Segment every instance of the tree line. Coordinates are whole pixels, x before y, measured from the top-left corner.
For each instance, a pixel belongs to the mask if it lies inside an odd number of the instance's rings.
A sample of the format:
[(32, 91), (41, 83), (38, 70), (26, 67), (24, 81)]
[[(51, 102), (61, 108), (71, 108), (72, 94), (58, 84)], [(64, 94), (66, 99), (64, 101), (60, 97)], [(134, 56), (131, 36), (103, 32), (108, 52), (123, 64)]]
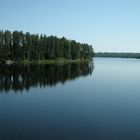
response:
[(55, 36), (48, 36), (41, 34), (42, 35), (36, 34), (31, 34), (28, 32), (25, 33), (21, 31), (14, 31), (12, 32), (8, 30), (2, 31), (4, 30), (0, 30), (0, 60), (14, 60), (12, 61), (27, 60), (31, 61), (34, 60), (49, 60), (61, 58), (68, 59), (85, 59), (93, 57), (94, 53), (92, 46), (84, 43), (80, 43), (75, 41), (76, 40), (69, 40), (64, 37), (60, 38), (59, 38)]
[(96, 52), (94, 56), (97, 57), (108, 57), (121, 58), (135, 58), (140, 59), (140, 53), (119, 53), (105, 52), (98, 52), (97, 54)]

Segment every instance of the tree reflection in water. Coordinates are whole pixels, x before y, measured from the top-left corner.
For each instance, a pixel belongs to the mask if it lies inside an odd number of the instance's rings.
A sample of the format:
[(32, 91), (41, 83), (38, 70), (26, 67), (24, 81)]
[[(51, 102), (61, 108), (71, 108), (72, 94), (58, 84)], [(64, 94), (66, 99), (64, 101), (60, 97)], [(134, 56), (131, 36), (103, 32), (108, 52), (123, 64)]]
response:
[(36, 64), (24, 65), (1, 65), (0, 68), (0, 91), (2, 94), (2, 91), (7, 92), (10, 90), (19, 91), (23, 91), (24, 89), (29, 90), (31, 86), (32, 87), (38, 87), (54, 86), (59, 83), (65, 84), (64, 83), (68, 80), (73, 80), (81, 76), (86, 76), (91, 75), (94, 68), (93, 62), (86, 62), (82, 63), (75, 63), (59, 65)]

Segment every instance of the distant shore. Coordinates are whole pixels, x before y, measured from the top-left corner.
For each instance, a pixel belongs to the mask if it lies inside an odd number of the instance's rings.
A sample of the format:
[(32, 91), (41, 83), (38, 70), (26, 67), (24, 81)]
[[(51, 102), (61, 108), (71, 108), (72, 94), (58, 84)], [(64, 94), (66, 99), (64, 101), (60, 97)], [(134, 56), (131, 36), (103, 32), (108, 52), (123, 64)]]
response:
[(99, 53), (95, 53), (94, 56), (95, 57), (102, 57), (115, 58), (129, 58), (140, 59), (140, 53), (121, 53), (107, 52), (97, 52)]

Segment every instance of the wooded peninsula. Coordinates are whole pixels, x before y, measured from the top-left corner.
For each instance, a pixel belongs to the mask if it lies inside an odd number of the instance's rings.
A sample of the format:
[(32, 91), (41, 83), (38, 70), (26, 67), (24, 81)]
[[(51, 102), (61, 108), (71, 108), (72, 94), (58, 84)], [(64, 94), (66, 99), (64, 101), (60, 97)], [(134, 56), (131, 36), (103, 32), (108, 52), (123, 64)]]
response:
[(43, 34), (39, 35), (40, 34), (31, 34), (28, 32), (25, 33), (21, 31), (14, 31), (12, 32), (8, 30), (2, 31), (4, 30), (0, 30), (0, 62), (12, 61), (13, 62), (35, 62), (40, 61), (38, 62), (60, 61), (58, 60), (63, 61), (65, 60), (70, 61), (77, 61), (77, 60), (81, 61), (90, 59), (93, 57), (94, 53), (92, 46), (85, 43), (81, 43), (77, 42), (74, 40), (69, 40), (64, 37), (60, 38), (59, 38), (55, 36), (47, 36)]

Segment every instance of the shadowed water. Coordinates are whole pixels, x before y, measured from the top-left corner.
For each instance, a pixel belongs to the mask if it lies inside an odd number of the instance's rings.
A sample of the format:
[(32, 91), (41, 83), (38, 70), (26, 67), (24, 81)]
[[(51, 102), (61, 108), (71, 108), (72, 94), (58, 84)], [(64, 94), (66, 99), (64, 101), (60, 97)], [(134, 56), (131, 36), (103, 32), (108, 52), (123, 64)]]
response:
[(91, 75), (93, 70), (94, 66), (92, 62), (84, 62), (82, 63), (78, 63), (64, 64), (60, 64), (52, 65), (44, 64), (20, 65), (1, 65), (0, 68), (0, 91), (9, 92), (9, 90), (19, 91), (23, 91), (24, 89), (28, 90), (32, 87), (44, 87), (49, 86), (51, 87), (57, 85), (58, 83), (62, 83), (63, 85), (66, 81), (71, 80), (73, 80), (79, 77), (83, 76), (87, 77), (85, 76)]
[(140, 78), (139, 74), (140, 68), (140, 61), (135, 59), (128, 59), (96, 58), (94, 59), (94, 67), (92, 63), (86, 64), (76, 64), (56, 66), (57, 65), (45, 65), (11, 66), (2, 66), (0, 70), (0, 124), (0, 140), (26, 140), (24, 139), (37, 140), (43, 139), (54, 140), (58, 139), (65, 140), (105, 140), (103, 139), (112, 140), (140, 140), (140, 134), (139, 132), (140, 128)]

